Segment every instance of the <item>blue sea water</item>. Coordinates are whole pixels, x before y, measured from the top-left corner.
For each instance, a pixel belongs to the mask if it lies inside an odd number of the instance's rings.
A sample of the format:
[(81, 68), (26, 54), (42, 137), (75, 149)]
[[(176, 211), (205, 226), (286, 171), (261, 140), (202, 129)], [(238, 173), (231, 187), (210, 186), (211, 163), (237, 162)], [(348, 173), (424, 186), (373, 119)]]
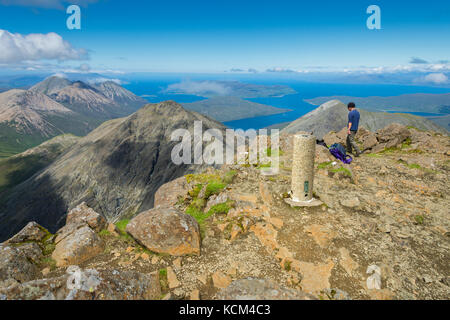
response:
[[(329, 96), (340, 95), (361, 97), (374, 96), (393, 96), (405, 94), (422, 93), (449, 93), (450, 89), (446, 88), (399, 85), (361, 84), (312, 83), (296, 81), (260, 79), (254, 79), (247, 79), (243, 82), (256, 84), (277, 85), (287, 85), (293, 89), (298, 93), (279, 97), (271, 97), (247, 99), (247, 100), (280, 108), (286, 108), (293, 111), (267, 116), (257, 117), (227, 122), (223, 123), (227, 126), (233, 129), (259, 129), (280, 123), (293, 121), (318, 107), (304, 101), (304, 99), (310, 99), (322, 96)], [(180, 103), (184, 103), (193, 102), (205, 99), (204, 97), (193, 95), (168, 94), (164, 92), (168, 85), (181, 81), (183, 79), (174, 78), (142, 79), (132, 81), (124, 86), (129, 90), (153, 103), (168, 100), (173, 100)], [(414, 113), (410, 113), (423, 116), (430, 116), (435, 114)]]

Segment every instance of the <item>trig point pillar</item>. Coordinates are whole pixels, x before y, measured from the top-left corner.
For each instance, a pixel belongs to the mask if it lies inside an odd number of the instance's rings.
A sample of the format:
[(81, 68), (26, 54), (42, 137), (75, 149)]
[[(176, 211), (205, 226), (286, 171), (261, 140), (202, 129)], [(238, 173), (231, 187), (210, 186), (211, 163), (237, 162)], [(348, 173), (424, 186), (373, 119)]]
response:
[(291, 194), (291, 198), (286, 200), (286, 202), (293, 206), (315, 206), (323, 204), (318, 200), (313, 199), (314, 175), (315, 150), (316, 146), (316, 138), (309, 134), (296, 134), (293, 139), (293, 158), (292, 175)]

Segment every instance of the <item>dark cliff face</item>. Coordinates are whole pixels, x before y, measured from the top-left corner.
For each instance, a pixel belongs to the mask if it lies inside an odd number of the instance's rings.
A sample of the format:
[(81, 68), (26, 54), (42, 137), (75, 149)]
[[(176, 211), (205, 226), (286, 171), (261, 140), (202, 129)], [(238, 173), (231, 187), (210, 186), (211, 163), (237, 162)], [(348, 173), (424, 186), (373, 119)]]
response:
[(224, 129), (223, 125), (198, 114), (184, 110), (179, 104), (169, 101), (163, 103), (147, 105), (127, 118), (113, 120), (105, 123), (77, 143), (48, 167), (12, 190), (1, 202), (0, 215), (0, 241), (18, 232), (28, 221), (35, 221), (54, 232), (64, 224), (66, 211), (84, 201), (111, 221), (136, 214), (153, 206), (154, 194), (161, 185), (197, 168), (186, 164), (179, 166), (172, 163), (171, 154), (173, 147), (180, 142), (171, 142), (171, 133), (177, 129), (187, 129), (193, 131), (194, 121), (203, 120), (204, 131), (211, 128)]

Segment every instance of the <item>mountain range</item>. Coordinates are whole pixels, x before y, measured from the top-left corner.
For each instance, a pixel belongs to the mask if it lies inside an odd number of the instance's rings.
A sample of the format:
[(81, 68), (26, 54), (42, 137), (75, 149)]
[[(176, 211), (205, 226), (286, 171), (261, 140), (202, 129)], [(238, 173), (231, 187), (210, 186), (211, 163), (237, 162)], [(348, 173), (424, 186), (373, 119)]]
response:
[(19, 153), (27, 149), (35, 146), (55, 136), (67, 133), (84, 136), (106, 120), (125, 116), (134, 112), (146, 103), (146, 100), (136, 96), (119, 85), (111, 81), (90, 85), (80, 81), (70, 81), (64, 78), (54, 76), (44, 80), (27, 90), (13, 89), (0, 93), (0, 157), (4, 157)]
[(171, 160), (172, 148), (180, 142), (171, 141), (171, 135), (174, 130), (185, 128), (193, 132), (194, 121), (199, 120), (203, 122), (204, 130), (214, 128), (226, 130), (221, 123), (209, 119), (195, 112), (187, 111), (180, 105), (172, 101), (155, 104), (148, 104), (135, 113), (125, 118), (114, 119), (105, 122), (85, 137), (79, 139), (45, 168), (24, 181), (17, 181), (18, 185), (12, 186), (0, 193), (0, 237), (4, 238), (15, 233), (27, 223), (33, 219), (53, 232), (63, 225), (67, 211), (84, 201), (112, 222), (122, 217), (130, 217), (142, 211), (153, 207), (154, 194), (161, 185), (194, 170), (191, 165), (175, 165)]

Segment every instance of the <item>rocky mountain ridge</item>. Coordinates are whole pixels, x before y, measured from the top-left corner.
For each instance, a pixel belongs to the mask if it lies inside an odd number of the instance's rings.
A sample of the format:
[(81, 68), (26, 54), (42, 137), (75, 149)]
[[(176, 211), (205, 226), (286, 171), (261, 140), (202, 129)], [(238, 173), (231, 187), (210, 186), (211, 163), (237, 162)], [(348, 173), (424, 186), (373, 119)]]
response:
[[(294, 133), (300, 131), (313, 132), (318, 139), (322, 139), (328, 132), (332, 130), (338, 132), (348, 124), (348, 111), (347, 106), (338, 100), (332, 100), (323, 104), (316, 109), (296, 120), (292, 122), (281, 131), (287, 133)], [(372, 131), (377, 131), (392, 123), (397, 123), (418, 128), (422, 130), (429, 130), (438, 132), (448, 134), (448, 131), (431, 121), (422, 117), (416, 116), (409, 114), (374, 112), (367, 111), (359, 108), (361, 115), (360, 125)]]
[[(358, 144), (371, 144), (362, 156), (349, 165), (340, 164), (322, 145), (316, 148), (314, 195), (324, 203), (321, 207), (292, 208), (284, 202), (290, 189), (293, 134), (281, 134), (280, 173), (273, 176), (262, 175), (260, 165), (234, 165), (187, 174), (162, 185), (155, 194), (155, 207), (131, 219), (108, 224), (103, 217), (84, 203), (79, 204), (65, 216), (65, 225), (53, 235), (33, 222), (1, 245), (0, 272), (0, 298), (5, 299), (236, 299), (244, 297), (255, 299), (447, 299), (449, 290), (449, 242), (450, 230), (448, 189), (450, 164), (450, 138), (439, 133), (422, 131), (397, 124), (375, 131), (363, 130), (357, 138)], [(67, 280), (75, 273), (83, 279), (78, 287), (72, 287)], [(326, 135), (330, 142), (338, 142), (340, 138), (334, 131)]]
[(61, 77), (53, 76), (37, 84), (28, 90), (13, 89), (0, 94), (0, 156), (7, 156), (21, 152), (55, 136), (66, 133), (70, 133), (81, 136), (86, 135), (104, 121), (115, 118), (126, 116), (134, 112), (147, 103), (145, 100), (135, 95), (113, 82), (109, 81), (99, 84), (89, 85), (80, 81), (73, 82)]
[(187, 129), (192, 133), (195, 120), (202, 121), (205, 130), (212, 128), (224, 130), (224, 126), (197, 113), (186, 111), (178, 104), (172, 101), (156, 104), (149, 104), (128, 117), (108, 121), (77, 142), (45, 169), (2, 195), (0, 203), (0, 235), (6, 238), (21, 229), (28, 221), (33, 220), (41, 224), (53, 232), (62, 225), (66, 211), (84, 201), (111, 221), (136, 214), (141, 211), (152, 207), (154, 194), (162, 184), (193, 170), (191, 165), (175, 165), (171, 159), (172, 148), (180, 142), (171, 141), (171, 133), (178, 129)]

